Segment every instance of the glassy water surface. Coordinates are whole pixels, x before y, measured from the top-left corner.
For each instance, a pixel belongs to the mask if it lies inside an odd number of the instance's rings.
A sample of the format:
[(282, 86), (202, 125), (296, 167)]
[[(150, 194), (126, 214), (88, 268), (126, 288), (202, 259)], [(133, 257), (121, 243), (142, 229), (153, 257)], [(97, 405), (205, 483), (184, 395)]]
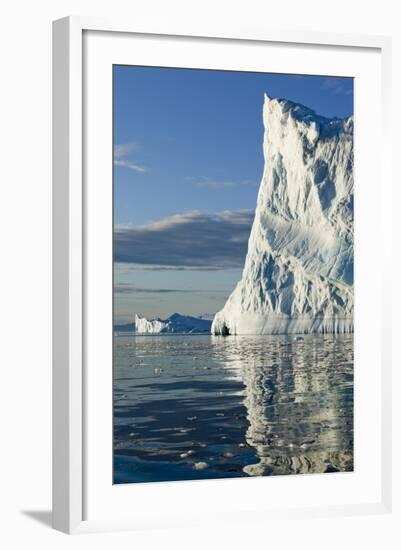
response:
[(114, 483), (123, 483), (332, 472), (353, 471), (353, 335), (261, 336), (241, 336), (217, 337), (206, 335), (182, 335), (139, 336), (122, 334), (114, 336)]

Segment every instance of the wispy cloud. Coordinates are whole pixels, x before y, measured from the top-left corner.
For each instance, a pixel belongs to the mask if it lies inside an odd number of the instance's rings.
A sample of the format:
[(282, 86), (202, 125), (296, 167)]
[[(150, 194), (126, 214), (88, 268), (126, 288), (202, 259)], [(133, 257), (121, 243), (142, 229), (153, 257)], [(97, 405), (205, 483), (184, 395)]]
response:
[[(209, 265), (197, 266), (186, 266), (168, 265), (146, 264), (142, 264), (121, 262), (115, 261), (118, 263), (119, 269), (123, 269), (127, 271), (158, 271), (163, 272), (180, 271), (220, 271), (222, 267), (217, 267)], [(240, 266), (237, 266), (232, 269), (236, 269)]]
[(139, 150), (139, 146), (137, 142), (131, 142), (129, 143), (119, 144), (115, 144), (114, 147), (114, 158), (121, 158), (125, 157), (130, 154)]
[(155, 294), (180, 293), (185, 293), (194, 292), (194, 290), (178, 289), (154, 288), (149, 288), (137, 287), (136, 285), (128, 284), (122, 284), (114, 285), (114, 292), (117, 294), (130, 294), (134, 293)]
[(197, 211), (192, 211), (179, 214), (140, 226), (120, 226), (116, 228), (114, 235), (114, 261), (119, 262), (147, 266), (151, 266), (155, 269), (202, 269), (208, 270), (241, 268), (243, 264), (247, 249), (247, 244), (254, 216), (254, 210), (243, 209), (239, 210), (208, 213)]
[(143, 173), (148, 171), (147, 167), (134, 161), (130, 158), (132, 154), (138, 152), (139, 146), (135, 141), (130, 143), (120, 144), (116, 144), (114, 147), (114, 165), (126, 168), (138, 173)]
[(224, 289), (199, 289), (195, 288), (189, 289), (161, 288), (153, 288), (139, 287), (135, 285), (127, 283), (122, 283), (114, 285), (114, 294), (121, 294), (125, 295), (130, 294), (182, 294), (192, 293), (190, 294), (199, 293), (203, 294), (206, 293), (218, 294), (221, 293), (226, 294), (227, 291)]
[(337, 95), (348, 95), (352, 94), (352, 85), (350, 88), (350, 83), (352, 84), (352, 79), (348, 78), (334, 77), (328, 77), (323, 80), (321, 87), (323, 90), (330, 91)]
[(114, 161), (114, 165), (117, 166), (124, 167), (134, 171), (138, 173), (143, 173), (148, 171), (146, 167), (142, 165), (136, 164), (132, 162), (121, 159), (115, 159)]
[(256, 183), (248, 180), (227, 180), (215, 179), (204, 177), (197, 178), (189, 176), (184, 178), (189, 182), (196, 187), (201, 188), (205, 188), (213, 190), (224, 189), (230, 189), (243, 186), (254, 186)]

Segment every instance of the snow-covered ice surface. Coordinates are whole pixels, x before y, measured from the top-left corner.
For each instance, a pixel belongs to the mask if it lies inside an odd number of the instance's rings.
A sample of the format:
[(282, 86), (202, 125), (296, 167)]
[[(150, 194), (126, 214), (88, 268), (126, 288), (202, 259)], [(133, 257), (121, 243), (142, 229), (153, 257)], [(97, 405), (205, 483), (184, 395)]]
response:
[(163, 321), (159, 319), (155, 319), (149, 320), (144, 317), (141, 317), (135, 314), (135, 333), (154, 333), (158, 334), (166, 330), (167, 326), (167, 322)]
[(159, 319), (155, 319), (149, 320), (144, 317), (135, 316), (135, 332), (141, 334), (179, 333), (210, 333), (211, 324), (211, 320), (178, 314), (179, 313), (175, 313), (165, 320)]
[(263, 113), (265, 131), (263, 144), (265, 164), (242, 277), (223, 308), (214, 318), (211, 331), (216, 334), (344, 333), (353, 331), (353, 152), (353, 118), (329, 119), (319, 116), (310, 109), (289, 101), (265, 97)]

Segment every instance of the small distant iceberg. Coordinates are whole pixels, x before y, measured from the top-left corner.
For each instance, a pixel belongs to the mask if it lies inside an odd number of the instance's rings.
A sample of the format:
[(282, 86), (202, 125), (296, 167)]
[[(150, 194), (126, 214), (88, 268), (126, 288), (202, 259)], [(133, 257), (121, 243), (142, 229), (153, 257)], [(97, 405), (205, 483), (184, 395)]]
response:
[(209, 333), (211, 330), (212, 320), (190, 316), (182, 315), (178, 313), (175, 313), (164, 320), (159, 318), (153, 319), (149, 319), (135, 315), (135, 332), (139, 334), (184, 333), (190, 334)]
[(160, 319), (153, 319), (149, 320), (144, 317), (140, 317), (137, 315), (135, 315), (135, 333), (157, 333), (166, 332), (166, 330), (168, 325), (167, 321), (164, 321)]

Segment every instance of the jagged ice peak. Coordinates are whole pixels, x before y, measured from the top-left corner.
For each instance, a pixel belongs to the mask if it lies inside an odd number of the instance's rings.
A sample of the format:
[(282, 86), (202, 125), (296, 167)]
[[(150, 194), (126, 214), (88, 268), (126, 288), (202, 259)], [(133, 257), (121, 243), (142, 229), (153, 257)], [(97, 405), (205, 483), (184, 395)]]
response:
[(265, 94), (263, 110), (264, 132), (263, 148), (265, 164), (242, 277), (221, 311), (216, 314), (212, 326), (212, 334), (245, 334), (343, 332), (353, 332), (353, 117), (342, 119), (321, 117), (308, 107), (286, 100), (272, 98)]

